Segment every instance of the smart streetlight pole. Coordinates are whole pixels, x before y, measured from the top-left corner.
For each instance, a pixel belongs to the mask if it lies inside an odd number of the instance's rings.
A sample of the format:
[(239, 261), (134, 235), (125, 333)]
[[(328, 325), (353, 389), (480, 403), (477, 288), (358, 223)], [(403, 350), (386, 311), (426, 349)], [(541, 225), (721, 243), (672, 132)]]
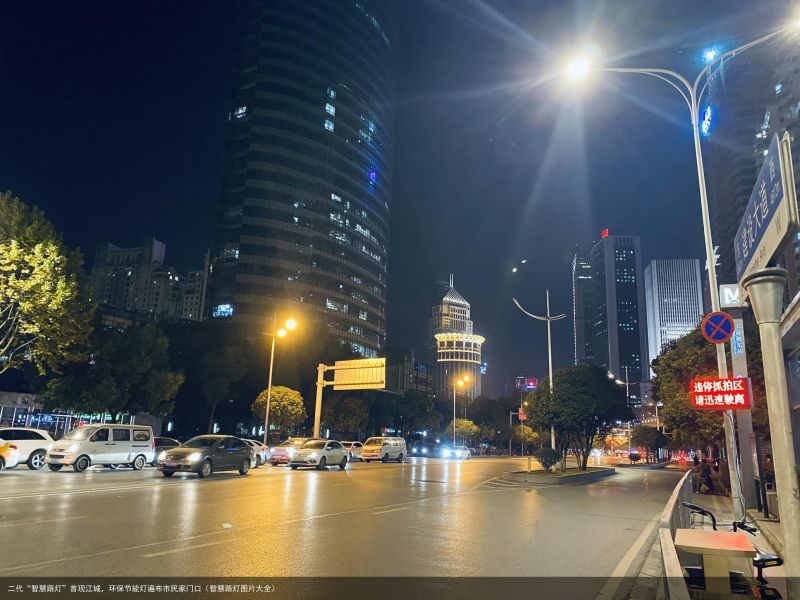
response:
[[(717, 56), (715, 53), (709, 54), (707, 63), (696, 77), (693, 83), (675, 71), (657, 68), (626, 68), (602, 67), (598, 70), (611, 72), (643, 74), (662, 80), (677, 90), (688, 106), (693, 133), (696, 167), (699, 187), (704, 238), (707, 261), (712, 311), (720, 311), (719, 290), (717, 282), (714, 247), (712, 238), (699, 127), (700, 114), (699, 103), (708, 86), (710, 70), (714, 65), (720, 65), (726, 60), (742, 53), (794, 28), (794, 26), (782, 28)], [(731, 494), (737, 513), (743, 515), (745, 510), (744, 499), (741, 492), (741, 481), (733, 419), (733, 410), (724, 411), (724, 425), (731, 483)], [(584, 59), (573, 61), (568, 73), (575, 79), (585, 77), (591, 69), (590, 63)], [(724, 344), (717, 344), (716, 350), (719, 378), (727, 378), (728, 372)]]
[(287, 331), (295, 328), (297, 324), (294, 319), (287, 320), (284, 328), (277, 329), (277, 311), (273, 315), (273, 319), (272, 332), (266, 333), (271, 339), (271, 345), (269, 369), (268, 379), (267, 396), (265, 409), (264, 430), (264, 440), (263, 444), (268, 447), (269, 423), (269, 418), (273, 373), (274, 359), (276, 343), (276, 337), (284, 337), (287, 333)]
[[(552, 397), (553, 389), (553, 370), (552, 353), (551, 330), (551, 322), (565, 318), (567, 314), (555, 315), (550, 315), (550, 307), (549, 288), (546, 291), (546, 316), (539, 316), (531, 313), (525, 310), (516, 299), (511, 298), (520, 311), (532, 318), (547, 322), (547, 334), (548, 348), (549, 388), (550, 394)], [(556, 450), (555, 433), (554, 428), (551, 424), (551, 448)]]

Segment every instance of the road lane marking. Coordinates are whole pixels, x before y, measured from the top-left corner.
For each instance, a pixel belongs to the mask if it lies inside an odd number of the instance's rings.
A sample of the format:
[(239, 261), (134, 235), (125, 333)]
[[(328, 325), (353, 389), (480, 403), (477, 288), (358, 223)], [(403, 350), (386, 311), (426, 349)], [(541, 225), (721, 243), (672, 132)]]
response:
[(0, 496), (0, 500), (9, 500), (41, 497), (56, 496), (62, 496), (68, 494), (85, 494), (111, 492), (116, 492), (121, 490), (142, 489), (156, 489), (164, 487), (173, 487), (185, 484), (176, 482), (177, 483), (165, 483), (153, 485), (142, 485), (106, 488), (94, 488), (75, 490), (66, 490), (55, 492), (47, 492), (43, 493)]
[(10, 527), (22, 525), (33, 525), (47, 523), (57, 522), (61, 522), (73, 520), (84, 519), (89, 518), (85, 516), (77, 516), (75, 517), (61, 518), (57, 519), (41, 520), (34, 520), (24, 521), (5, 523), (0, 522), (0, 528)]
[(146, 558), (149, 558), (161, 556), (203, 548), (220, 544), (232, 541), (233, 540), (217, 540), (219, 541), (210, 542), (191, 546), (187, 546), (169, 550), (158, 552), (145, 554), (141, 555)]
[(409, 509), (406, 505), (405, 507), (402, 507), (385, 510), (374, 512), (371, 514), (376, 515), (377, 515), (395, 512)]
[(659, 523), (661, 512), (659, 510), (644, 528), (638, 537), (620, 561), (603, 587), (595, 600), (611, 600), (616, 592), (625, 575), (630, 567), (634, 559), (640, 552), (653, 531)]

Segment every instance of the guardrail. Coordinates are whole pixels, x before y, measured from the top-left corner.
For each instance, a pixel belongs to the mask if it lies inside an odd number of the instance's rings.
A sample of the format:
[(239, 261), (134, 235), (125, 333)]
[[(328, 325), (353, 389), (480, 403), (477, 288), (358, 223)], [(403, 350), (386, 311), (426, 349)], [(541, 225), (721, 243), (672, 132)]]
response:
[(693, 495), (692, 471), (687, 471), (674, 489), (662, 513), (659, 525), (659, 538), (661, 550), (664, 584), (664, 592), (667, 600), (690, 600), (689, 592), (683, 574), (683, 569), (674, 542), (675, 531), (680, 528), (688, 528), (690, 524), (690, 512), (682, 509), (682, 501), (691, 502)]

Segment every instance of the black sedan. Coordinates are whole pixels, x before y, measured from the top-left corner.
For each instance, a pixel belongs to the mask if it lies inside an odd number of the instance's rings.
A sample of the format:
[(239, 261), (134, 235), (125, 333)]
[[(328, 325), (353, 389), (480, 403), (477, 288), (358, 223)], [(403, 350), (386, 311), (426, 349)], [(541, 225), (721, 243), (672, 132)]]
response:
[(155, 452), (153, 461), (151, 464), (156, 467), (157, 459), (161, 452), (175, 448), (181, 445), (180, 441), (173, 438), (165, 437), (155, 437)]
[(163, 451), (157, 457), (157, 467), (166, 478), (177, 472), (195, 473), (201, 478), (209, 477), (215, 471), (237, 470), (242, 475), (247, 474), (251, 466), (255, 464), (254, 450), (237, 437), (224, 435), (202, 435), (193, 438), (178, 447)]

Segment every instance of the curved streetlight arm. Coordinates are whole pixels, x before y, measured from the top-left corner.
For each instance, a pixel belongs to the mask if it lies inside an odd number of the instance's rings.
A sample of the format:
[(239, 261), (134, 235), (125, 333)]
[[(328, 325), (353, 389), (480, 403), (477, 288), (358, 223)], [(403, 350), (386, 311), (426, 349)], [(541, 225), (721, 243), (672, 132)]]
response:
[(541, 316), (533, 314), (524, 309), (518, 301), (513, 297), (512, 300), (519, 310), (528, 316), (535, 319), (543, 321), (553, 320), (557, 320), (565, 318), (568, 315), (564, 314), (551, 316)]
[[(687, 79), (678, 73), (667, 69), (647, 68), (614, 68), (608, 67), (600, 69), (603, 71), (640, 74), (652, 76), (664, 81), (673, 87), (682, 96), (690, 110), (693, 121), (694, 119), (695, 108), (692, 101), (694, 98), (693, 88)], [(684, 86), (683, 88), (670, 77), (674, 78)]]

